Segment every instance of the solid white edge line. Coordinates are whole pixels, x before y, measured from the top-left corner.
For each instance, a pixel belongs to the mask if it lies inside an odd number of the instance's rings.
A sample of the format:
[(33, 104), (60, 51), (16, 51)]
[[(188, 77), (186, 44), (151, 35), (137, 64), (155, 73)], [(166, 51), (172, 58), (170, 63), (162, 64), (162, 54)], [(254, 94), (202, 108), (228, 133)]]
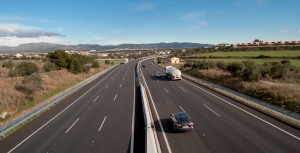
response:
[[(147, 89), (149, 93), (149, 98), (150, 96), (151, 102), (152, 104), (156, 115), (161, 129), (161, 131), (163, 135), (167, 148), (169, 153), (172, 153), (171, 149), (169, 144), (164, 130), (162, 124), (160, 120), (160, 118), (158, 114), (152, 98), (150, 90), (148, 88), (146, 81), (144, 81), (145, 85), (145, 86)], [(141, 72), (143, 75), (142, 71)]]
[(93, 102), (97, 101), (96, 100), (99, 96), (97, 96)]
[(68, 132), (75, 124), (79, 119), (79, 117), (69, 128), (65, 133), (69, 133)]
[(130, 153), (133, 153), (134, 149), (134, 131), (135, 117), (135, 100), (136, 102), (135, 95), (136, 90), (135, 92), (136, 83), (135, 85), (136, 76), (134, 71), (134, 95), (133, 108), (132, 123), (132, 127), (131, 142), (131, 146)]
[(204, 106), (214, 113), (218, 116), (220, 116), (220, 115), (210, 108), (204, 104), (203, 103)]
[(283, 132), (297, 139), (298, 140), (300, 140), (300, 138), (280, 128), (262, 119), (247, 111), (227, 101), (207, 91), (189, 82), (185, 80), (183, 80), (190, 84), (203, 91), (219, 99), (232, 106), (252, 116), (255, 118), (258, 118), (256, 119), (260, 120), (265, 123)]
[(106, 115), (105, 117), (98, 131), (100, 131), (106, 119)]
[(179, 106), (182, 111), (185, 112), (183, 108), (180, 106)]
[(16, 148), (22, 144), (36, 133), (48, 124), (57, 117), (61, 114), (67, 109), (71, 106), (81, 98), (87, 93), (91, 90), (101, 82), (108, 76), (117, 69), (116, 69), (111, 72), (109, 74), (96, 84), (87, 91), (73, 102), (59, 113), (51, 119), (38, 129), (22, 141), (8, 152), (9, 153), (16, 149)]

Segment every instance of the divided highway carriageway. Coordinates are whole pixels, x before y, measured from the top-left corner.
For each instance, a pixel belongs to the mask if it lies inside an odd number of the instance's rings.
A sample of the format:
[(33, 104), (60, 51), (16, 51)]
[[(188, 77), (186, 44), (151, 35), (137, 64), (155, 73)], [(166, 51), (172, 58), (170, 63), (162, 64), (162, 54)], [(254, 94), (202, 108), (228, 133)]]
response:
[[(141, 68), (144, 78), (143, 82), (146, 88), (160, 147), (162, 153), (194, 153), (203, 152), (222, 153), (226, 152), (231, 153), (256, 153), (260, 152), (273, 153), (281, 152), (286, 153), (293, 153), (300, 152), (300, 135), (299, 128), (287, 124), (218, 93), (207, 88), (184, 79), (177, 81), (172, 81), (164, 76), (158, 78), (154, 75), (158, 72), (165, 74), (164, 70), (154, 64), (152, 59), (141, 61)], [(61, 102), (22, 128), (0, 142), (0, 152), (33, 153), (49, 153), (53, 152), (62, 153), (97, 153), (101, 152), (105, 153), (116, 152), (114, 153), (131, 152), (140, 153), (145, 151), (145, 141), (144, 124), (141, 100), (135, 69), (139, 60), (132, 60), (127, 64), (121, 64), (112, 69)], [(173, 132), (169, 119), (171, 114), (176, 112), (187, 112), (194, 123), (194, 130), (185, 132)]]

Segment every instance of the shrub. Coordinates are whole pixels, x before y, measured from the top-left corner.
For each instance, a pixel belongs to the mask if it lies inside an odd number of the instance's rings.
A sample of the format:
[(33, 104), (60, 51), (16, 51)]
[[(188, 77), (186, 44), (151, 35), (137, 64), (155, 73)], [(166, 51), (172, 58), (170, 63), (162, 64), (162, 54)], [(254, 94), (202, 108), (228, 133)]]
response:
[(110, 61), (109, 60), (105, 60), (105, 64), (110, 64)]
[(233, 76), (240, 77), (240, 79), (243, 75), (243, 72), (246, 67), (245, 67), (244, 63), (234, 62), (230, 63), (227, 67), (227, 70), (231, 72), (233, 75)]
[(87, 65), (83, 66), (83, 72), (88, 73), (91, 67), (89, 66), (85, 66)]
[(12, 70), (12, 69), (14, 65), (15, 64), (11, 61), (13, 60), (9, 60), (4, 62), (3, 62), (2, 66), (3, 68), (7, 68)]
[(242, 79), (245, 81), (258, 81), (260, 79), (261, 75), (260, 71), (259, 67), (260, 69), (259, 65), (255, 64), (253, 61), (249, 61), (250, 60), (246, 61), (243, 61), (243, 62), (245, 66), (245, 68), (242, 73)]
[(98, 62), (99, 61), (94, 61), (92, 64), (92, 68), (99, 68), (100, 66)]
[(23, 76), (28, 76), (34, 73), (38, 73), (38, 68), (36, 64), (29, 62), (22, 62), (16, 66), (15, 70), (17, 71), (18, 75)]
[(222, 60), (223, 61), (218, 61), (217, 60), (216, 65), (219, 69), (226, 70), (227, 68), (227, 63)]
[(56, 69), (56, 65), (55, 64), (50, 62), (46, 62), (44, 65), (44, 70), (47, 72), (49, 72)]
[(16, 85), (16, 89), (28, 95), (32, 95), (37, 91), (42, 89), (42, 86), (43, 80), (39, 74), (35, 74), (28, 76), (24, 77), (23, 81), (22, 79), (22, 84), (20, 85)]

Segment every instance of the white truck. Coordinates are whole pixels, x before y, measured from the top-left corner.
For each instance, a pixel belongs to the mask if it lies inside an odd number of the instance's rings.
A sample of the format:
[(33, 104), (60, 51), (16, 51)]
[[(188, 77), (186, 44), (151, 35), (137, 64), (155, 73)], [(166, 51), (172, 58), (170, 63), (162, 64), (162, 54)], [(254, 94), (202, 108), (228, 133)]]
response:
[(127, 64), (129, 60), (126, 58), (124, 62), (124, 64)]
[(166, 66), (166, 76), (170, 78), (172, 80), (181, 80), (182, 79), (181, 75), (181, 71), (175, 67), (170, 66)]

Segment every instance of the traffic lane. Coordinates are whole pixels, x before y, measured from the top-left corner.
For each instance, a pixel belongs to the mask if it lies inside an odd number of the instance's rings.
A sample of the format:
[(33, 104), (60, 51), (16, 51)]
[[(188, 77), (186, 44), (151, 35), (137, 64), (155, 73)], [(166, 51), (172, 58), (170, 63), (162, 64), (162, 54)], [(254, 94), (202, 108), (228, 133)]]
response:
[[(224, 139), (231, 138), (236, 133), (227, 132), (225, 138), (220, 138), (219, 134), (214, 134), (215, 130), (211, 128), (212, 123), (210, 123), (212, 118), (209, 111), (203, 108), (197, 108), (197, 106), (191, 106), (192, 109), (190, 109), (181, 103), (179, 102), (187, 102), (192, 100), (186, 97), (176, 96), (181, 94), (180, 92), (178, 93), (174, 92), (171, 90), (167, 92), (166, 90), (159, 90), (158, 91), (159, 87), (155, 87), (155, 91), (150, 89), (153, 97), (162, 97), (157, 99), (153, 98), (158, 112), (159, 112), (163, 127), (166, 133), (172, 152), (181, 152), (187, 150), (187, 149), (192, 152), (201, 150), (201, 152), (218, 152), (226, 150), (227, 151), (235, 151), (233, 152), (241, 151), (241, 147), (229, 147), (227, 142), (223, 143)], [(191, 117), (194, 123), (194, 130), (182, 133), (174, 133), (171, 125), (169, 122), (169, 115), (175, 112), (179, 112), (181, 111), (186, 111)], [(222, 143), (214, 143), (212, 136), (222, 140), (216, 140)], [(251, 149), (252, 145), (245, 147), (249, 148), (249, 152), (257, 151), (258, 150)], [(216, 120), (214, 127), (221, 127)], [(201, 112), (207, 115), (200, 115), (200, 117), (198, 112)], [(235, 144), (239, 145), (239, 139), (235, 139), (238, 140)], [(218, 147), (222, 145), (224, 147)], [(165, 94), (158, 95), (162, 93)], [(156, 83), (150, 84), (152, 85)]]
[[(69, 131), (56, 142), (48, 152), (88, 152), (93, 150), (93, 146), (95, 141), (99, 141), (99, 134), (100, 129), (104, 124), (106, 119), (109, 118), (109, 113), (113, 107), (115, 95), (118, 93), (115, 89), (116, 84), (120, 84), (119, 78), (116, 78), (115, 81), (110, 81), (110, 86), (103, 91), (99, 97), (95, 99), (82, 115), (77, 119), (79, 119), (74, 126), (71, 126)], [(76, 147), (71, 147), (75, 145)]]
[[(184, 91), (185, 92), (187, 91), (185, 90), (195, 91), (195, 89), (198, 90), (204, 90), (207, 94), (199, 95), (199, 93), (195, 92), (196, 97), (198, 96), (197, 100), (199, 97), (201, 102), (202, 101), (209, 103), (212, 103), (213, 105), (212, 107), (216, 106), (218, 107), (222, 105), (220, 111), (224, 111), (223, 107), (229, 106), (230, 107), (234, 107), (236, 106), (241, 109), (235, 109), (237, 114), (242, 109), (242, 111), (248, 111), (247, 112), (243, 112), (247, 114), (248, 112), (264, 120), (265, 121), (262, 122), (267, 121), (271, 124), (281, 129), (276, 129), (280, 131), (283, 129), (287, 132), (299, 138), (300, 137), (299, 128), (292, 126), (272, 117), (243, 104), (239, 102), (212, 90), (208, 89), (208, 88), (194, 83), (185, 79), (183, 79), (183, 84), (178, 81), (176, 82), (179, 82), (178, 87)], [(204, 100), (211, 96), (216, 96), (218, 100), (207, 101)], [(235, 115), (234, 114), (233, 117), (228, 117), (231, 119), (235, 118), (234, 117)], [(219, 103), (221, 102), (219, 100), (220, 100), (224, 103)], [(237, 120), (232, 120), (235, 121)]]
[[(170, 122), (169, 121), (170, 115), (175, 112), (182, 111), (174, 101), (167, 94), (169, 93), (163, 89), (162, 88), (159, 83), (157, 83), (151, 78), (151, 74), (147, 74), (143, 71), (144, 72), (145, 80), (146, 80), (156, 108), (159, 116), (159, 119), (154, 122), (158, 122), (160, 121), (163, 127), (164, 132), (167, 136), (167, 140), (171, 148), (172, 153), (173, 152), (197, 152), (201, 151), (204, 152), (208, 152), (205, 146), (202, 141), (194, 131), (182, 132), (175, 133), (172, 131), (172, 127)], [(157, 128), (158, 138), (160, 142), (161, 145), (166, 143), (160, 141), (164, 140), (162, 131), (159, 131), (160, 128)], [(162, 146), (162, 148), (166, 148), (168, 147)], [(151, 111), (154, 112), (156, 111)]]
[[(6, 152), (10, 150), (16, 146), (24, 140), (24, 143), (36, 145), (38, 143), (47, 141), (47, 142), (51, 141), (55, 141), (55, 137), (60, 135), (63, 133), (63, 129), (69, 126), (76, 117), (72, 115), (66, 115), (70, 109), (65, 109), (68, 107), (75, 107), (77, 111), (75, 113), (78, 115), (88, 106), (88, 102), (83, 105), (77, 101), (82, 95), (91, 93), (87, 92), (96, 84), (102, 81), (99, 79), (106, 79), (107, 75), (111, 74), (115, 69), (108, 72), (99, 78), (92, 82), (87, 85), (77, 92), (77, 93), (70, 96), (63, 101), (58, 104), (54, 107), (43, 114), (39, 117), (10, 136), (2, 141), (1, 140), (0, 146), (1, 144), (2, 151)], [(58, 129), (55, 133), (47, 132), (43, 133), (44, 129), (52, 126), (49, 124), (56, 124), (53, 122), (57, 122), (57, 125), (64, 128)], [(22, 148), (23, 151), (27, 149), (29, 150), (34, 149), (26, 145), (21, 144), (16, 148)], [(43, 143), (38, 147), (43, 147), (46, 145)], [(50, 128), (48, 129), (52, 130), (58, 128), (56, 127)], [(54, 117), (61, 112), (62, 113), (55, 118)], [(37, 141), (35, 141), (32, 137), (36, 137)], [(33, 133), (38, 130), (40, 130), (34, 134)], [(58, 119), (62, 117), (62, 120)], [(48, 121), (52, 119), (54, 121)], [(44, 127), (40, 129), (43, 125)], [(74, 114), (74, 112), (70, 113)]]
[(127, 76), (124, 82), (122, 87), (121, 87), (117, 97), (113, 102), (113, 106), (107, 116), (105, 123), (101, 129), (99, 139), (99, 141), (96, 141), (94, 147), (94, 151), (109, 152), (129, 152), (130, 149), (132, 124), (133, 111), (134, 91), (135, 86), (134, 85), (134, 66), (128, 71)]
[[(281, 141), (277, 142), (279, 147), (280, 146), (286, 146), (284, 147), (280, 148), (283, 150), (287, 150), (284, 148), (289, 148), (290, 144), (285, 143), (288, 139), (296, 145), (298, 143), (290, 139), (293, 138), (288, 135), (283, 136), (286, 133), (282, 132), (279, 136), (278, 133), (282, 131), (278, 131), (278, 129), (273, 129), (274, 132), (269, 132), (269, 129), (264, 129), (263, 131), (259, 132), (258, 132), (257, 128), (249, 129), (249, 125), (253, 125), (251, 123), (255, 124), (258, 126), (262, 126), (260, 125), (265, 123), (259, 123), (260, 121), (256, 118), (246, 113), (243, 113), (244, 117), (240, 119), (235, 119), (236, 117), (240, 117), (242, 116), (236, 114), (241, 113), (239, 109), (234, 109), (235, 113), (233, 113), (233, 111), (227, 111), (229, 112), (233, 114), (229, 117), (226, 118), (228, 118), (235, 121), (236, 124), (232, 125), (237, 125), (241, 124), (243, 127), (238, 128), (237, 130), (243, 129), (250, 130), (249, 134), (247, 134), (247, 137), (251, 137), (258, 136), (255, 138), (251, 138), (255, 140), (253, 141), (258, 141), (264, 144), (264, 148), (266, 148), (272, 151), (275, 148), (269, 143), (270, 141), (269, 140), (279, 139), (281, 137), (289, 137), (286, 139), (281, 139)], [(203, 99), (208, 99), (204, 101), (212, 102), (216, 102), (217, 107), (218, 107), (220, 99), (218, 99), (207, 100), (212, 97), (215, 97), (208, 94), (199, 94), (199, 92), (197, 92), (195, 97), (194, 100), (201, 99), (200, 101), (203, 101)], [(176, 87), (175, 92), (178, 91), (183, 90), (184, 92), (189, 91), (187, 87), (182, 88), (182, 84), (179, 83), (182, 81), (174, 81), (174, 85), (171, 85), (170, 90), (173, 89), (175, 84), (177, 84), (177, 89)], [(219, 109), (217, 112), (223, 112), (226, 114), (227, 112), (226, 110), (230, 109), (231, 106), (227, 104), (227, 105)], [(215, 113), (214, 109), (212, 109), (207, 106), (205, 106), (210, 104), (201, 104), (210, 110), (214, 113)], [(242, 124), (246, 122), (244, 121), (250, 119), (254, 120), (248, 124)], [(265, 136), (270, 139), (266, 139), (265, 137), (262, 137), (262, 135), (267, 135), (265, 133), (269, 133), (269, 136)], [(296, 132), (298, 130), (289, 126), (287, 127), (290, 128)], [(249, 109), (249, 108), (243, 105), (241, 106), (245, 107)], [(194, 92), (196, 90), (189, 90)], [(275, 139), (273, 135), (277, 135), (275, 137)], [(285, 124), (282, 125), (286, 126)], [(269, 126), (272, 128), (274, 127)], [(293, 151), (294, 149), (290, 150)], [(247, 123), (249, 123), (248, 120)], [(256, 110), (251, 110), (254, 111)]]
[[(212, 111), (212, 113), (220, 114), (225, 120), (236, 128), (244, 131), (247, 135), (260, 144), (264, 144), (266, 148), (274, 149), (273, 144), (278, 144), (275, 146), (278, 146), (277, 151), (279, 150), (279, 145), (284, 151), (287, 148), (296, 148), (299, 141), (299, 129), (292, 126), (265, 114), (258, 111), (240, 103), (232, 99), (210, 90), (204, 87), (201, 88), (210, 94), (202, 94), (196, 90), (191, 90), (187, 88), (191, 86), (186, 85), (185, 89), (189, 91), (189, 95), (198, 99), (202, 98), (206, 99), (211, 95), (212, 99), (206, 101), (200, 100), (203, 104), (206, 107)], [(278, 140), (276, 143), (272, 142), (271, 144), (270, 140)], [(179, 86), (182, 86), (181, 82)], [(285, 143), (289, 141), (291, 143)]]

